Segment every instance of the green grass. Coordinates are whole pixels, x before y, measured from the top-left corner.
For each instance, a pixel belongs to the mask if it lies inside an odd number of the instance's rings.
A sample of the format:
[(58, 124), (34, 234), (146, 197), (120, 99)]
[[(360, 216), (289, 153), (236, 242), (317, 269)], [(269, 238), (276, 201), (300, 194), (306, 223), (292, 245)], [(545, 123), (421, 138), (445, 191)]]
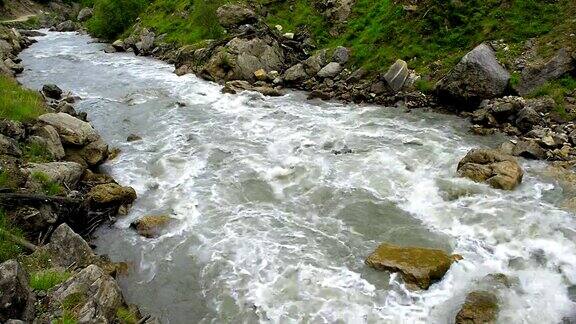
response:
[(69, 272), (55, 270), (45, 270), (31, 273), (29, 283), (30, 287), (36, 291), (47, 291), (68, 279), (71, 276)]
[(553, 98), (557, 105), (556, 112), (563, 118), (567, 120), (572, 120), (576, 119), (576, 115), (572, 113), (566, 111), (566, 96), (576, 91), (576, 78), (571, 76), (566, 76), (557, 80), (550, 81), (546, 83), (528, 95), (529, 98), (536, 98), (544, 96), (549, 96)]
[(54, 161), (52, 154), (48, 151), (46, 147), (37, 143), (29, 143), (22, 146), (23, 155), (24, 159), (29, 162), (36, 163), (42, 163)]
[(60, 194), (64, 192), (64, 188), (59, 184), (57, 182), (51, 181), (47, 175), (41, 172), (35, 172), (31, 175), (33, 179), (37, 181), (41, 184), (43, 193), (44, 193), (49, 196), (59, 195)]
[(153, 29), (158, 34), (166, 34), (165, 41), (171, 43), (180, 45), (193, 44), (202, 40), (209, 39), (218, 39), (224, 36), (224, 30), (218, 23), (216, 15), (216, 11), (218, 7), (228, 1), (220, 0), (155, 0), (140, 16), (143, 26)]
[(44, 102), (38, 92), (22, 88), (16, 81), (8, 77), (0, 75), (0, 118), (5, 118), (18, 121), (29, 121), (39, 116), (45, 112)]
[(8, 239), (3, 233), (8, 233), (21, 238), (23, 237), (22, 231), (12, 224), (6, 215), (4, 211), (0, 210), (0, 263), (15, 258), (24, 251), (22, 247)]
[(116, 312), (116, 316), (120, 322), (120, 323), (125, 324), (135, 324), (139, 321), (136, 315), (128, 309), (124, 307), (119, 307)]
[(76, 324), (79, 322), (78, 321), (74, 315), (69, 311), (64, 311), (62, 317), (59, 318), (52, 321), (51, 323), (54, 324)]

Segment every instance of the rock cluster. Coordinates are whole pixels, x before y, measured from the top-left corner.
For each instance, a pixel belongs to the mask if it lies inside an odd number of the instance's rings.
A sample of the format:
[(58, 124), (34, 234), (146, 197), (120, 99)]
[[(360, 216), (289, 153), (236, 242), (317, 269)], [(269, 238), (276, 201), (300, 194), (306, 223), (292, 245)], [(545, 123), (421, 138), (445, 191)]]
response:
[(520, 166), (514, 157), (503, 153), (501, 151), (493, 149), (473, 149), (458, 163), (458, 175), (469, 178), (477, 182), (485, 182), (496, 189), (512, 190), (522, 182), (523, 172)]

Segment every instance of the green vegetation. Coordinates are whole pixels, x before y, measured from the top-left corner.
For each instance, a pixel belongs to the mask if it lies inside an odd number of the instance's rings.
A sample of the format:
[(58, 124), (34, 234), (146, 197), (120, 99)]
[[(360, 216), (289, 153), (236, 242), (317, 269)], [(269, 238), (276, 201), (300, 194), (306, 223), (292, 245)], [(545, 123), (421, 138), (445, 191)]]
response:
[(66, 280), (70, 277), (70, 273), (64, 271), (60, 271), (53, 269), (49, 270), (46, 270), (35, 272), (30, 275), (30, 279), (29, 284), (31, 288), (37, 291), (47, 291)]
[(52, 181), (47, 175), (41, 172), (35, 172), (31, 174), (32, 178), (40, 183), (42, 187), (42, 191), (47, 195), (50, 196), (57, 195), (61, 194), (64, 190), (64, 189), (61, 185), (56, 182)]
[(12, 224), (6, 215), (4, 211), (0, 210), (0, 263), (12, 259), (16, 257), (23, 252), (22, 247), (15, 243), (6, 236), (7, 233), (15, 236), (21, 238), (23, 237), (22, 231)]
[(568, 120), (572, 120), (576, 118), (573, 112), (566, 112), (566, 102), (565, 97), (570, 94), (576, 92), (576, 78), (571, 76), (566, 76), (560, 79), (548, 82), (543, 85), (530, 94), (529, 93), (528, 97), (535, 98), (544, 96), (548, 96), (552, 97), (557, 104), (556, 110), (561, 117)]
[(29, 162), (36, 163), (52, 162), (54, 159), (52, 155), (46, 148), (46, 147), (38, 143), (29, 143), (23, 146), (22, 150), (24, 159)]
[(137, 317), (133, 312), (126, 308), (122, 307), (121, 307), (117, 309), (116, 314), (117, 317), (121, 324), (135, 324), (139, 321)]
[(5, 118), (18, 121), (25, 121), (33, 119), (44, 113), (45, 109), (43, 101), (40, 95), (35, 91), (24, 89), (14, 80), (8, 77), (0, 75), (0, 118)]
[(111, 40), (120, 34), (125, 30), (133, 23), (140, 13), (147, 5), (147, 0), (96, 0), (94, 6), (94, 15), (88, 22), (87, 26), (89, 30), (94, 36)]
[(78, 323), (78, 322), (74, 315), (69, 311), (64, 311), (62, 317), (52, 321), (52, 324), (74, 324)]
[(216, 9), (227, 1), (222, 0), (158, 0), (153, 2), (141, 16), (142, 25), (152, 29), (158, 34), (166, 34), (166, 42), (175, 43), (180, 45), (191, 44), (207, 39), (216, 39), (221, 38), (224, 34), (224, 30), (218, 23), (216, 15)]
[(38, 272), (43, 270), (50, 269), (52, 265), (50, 254), (45, 251), (39, 250), (29, 255), (22, 255), (18, 258), (20, 262), (28, 273)]

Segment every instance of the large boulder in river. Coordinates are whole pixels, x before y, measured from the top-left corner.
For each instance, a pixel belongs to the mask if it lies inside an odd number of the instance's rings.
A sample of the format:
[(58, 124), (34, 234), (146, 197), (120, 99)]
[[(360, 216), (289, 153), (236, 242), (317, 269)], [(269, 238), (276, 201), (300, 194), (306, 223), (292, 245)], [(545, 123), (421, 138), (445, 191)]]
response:
[(63, 91), (56, 85), (54, 84), (46, 84), (42, 86), (42, 91), (45, 96), (49, 98), (56, 99), (61, 99)]
[(4, 323), (10, 319), (20, 319), (25, 321), (32, 320), (34, 308), (34, 297), (28, 285), (28, 276), (18, 261), (10, 260), (0, 264), (0, 322)]
[(486, 291), (472, 291), (467, 297), (461, 309), (458, 313), (455, 320), (455, 324), (471, 324), (494, 323), (496, 321), (499, 309), (497, 297), (493, 293)]
[(174, 219), (166, 215), (148, 215), (150, 216), (145, 216), (131, 224), (131, 227), (135, 228), (138, 234), (147, 238), (155, 238), (161, 235), (163, 229), (169, 226), (174, 220)]
[(453, 262), (461, 258), (458, 254), (450, 256), (445, 252), (440, 250), (434, 249), (415, 247), (404, 247), (383, 243), (366, 259), (366, 264), (374, 269), (395, 272), (399, 272), (406, 283), (416, 285), (422, 289), (426, 289), (435, 281), (441, 280), (445, 274), (449, 269)]
[(466, 177), (476, 182), (485, 182), (497, 189), (512, 190), (522, 182), (523, 172), (519, 164), (513, 156), (505, 154), (499, 150), (489, 149), (473, 149), (459, 162), (457, 170), (460, 176)]
[(55, 128), (64, 144), (81, 145), (85, 145), (100, 138), (96, 131), (90, 124), (65, 113), (46, 113), (37, 118), (46, 124), (53, 126)]
[(506, 69), (500, 65), (492, 48), (485, 44), (481, 44), (464, 56), (458, 64), (442, 79), (438, 82), (437, 87), (438, 93), (441, 98), (446, 99), (473, 106), (477, 106), (483, 99), (487, 99), (499, 97), (505, 94), (510, 79), (510, 75)]
[(257, 21), (258, 17), (254, 11), (250, 8), (244, 5), (234, 4), (226, 4), (218, 8), (216, 12), (220, 25), (226, 28), (232, 28), (237, 27), (244, 24), (251, 24)]
[(566, 48), (561, 48), (556, 54), (556, 55), (546, 62), (532, 63), (522, 70), (520, 81), (518, 85), (513, 88), (522, 96), (529, 94), (548, 81), (556, 79), (572, 71), (576, 70), (576, 61), (568, 51)]
[(50, 309), (55, 311), (61, 308), (63, 303), (69, 303), (73, 301), (75, 303), (70, 310), (72, 316), (79, 323), (113, 323), (116, 317), (116, 312), (123, 304), (123, 299), (121, 291), (116, 281), (101, 268), (96, 265), (90, 265), (76, 274), (66, 281), (52, 290), (48, 297)]

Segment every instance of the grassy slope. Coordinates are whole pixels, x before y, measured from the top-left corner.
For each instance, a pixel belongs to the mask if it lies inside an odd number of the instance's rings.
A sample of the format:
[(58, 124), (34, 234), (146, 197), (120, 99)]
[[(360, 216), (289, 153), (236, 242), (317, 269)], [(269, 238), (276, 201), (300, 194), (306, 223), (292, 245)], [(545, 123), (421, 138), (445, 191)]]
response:
[(5, 118), (20, 121), (26, 121), (36, 118), (44, 112), (44, 105), (41, 96), (35, 91), (24, 89), (18, 83), (12, 79), (4, 76), (0, 76), (0, 118)]

